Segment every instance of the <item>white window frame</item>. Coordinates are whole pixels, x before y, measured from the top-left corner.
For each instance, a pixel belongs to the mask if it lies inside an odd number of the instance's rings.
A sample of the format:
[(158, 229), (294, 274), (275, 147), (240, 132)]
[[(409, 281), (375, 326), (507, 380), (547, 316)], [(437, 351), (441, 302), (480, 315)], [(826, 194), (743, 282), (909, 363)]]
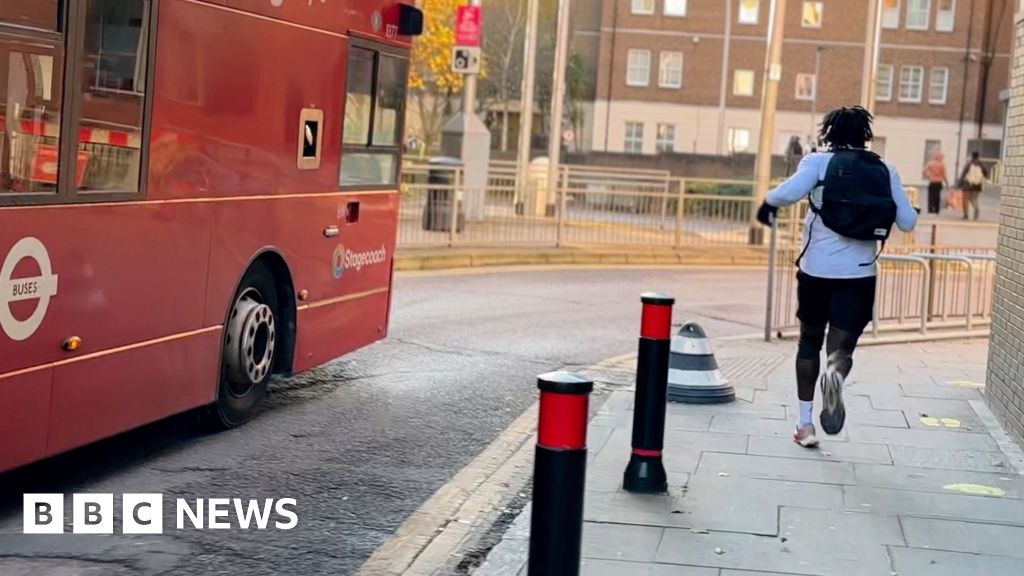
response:
[[(929, 86), (929, 91), (928, 100), (929, 104), (938, 105), (945, 105), (948, 100), (948, 94), (950, 71), (948, 67), (934, 67), (930, 69)], [(941, 86), (942, 93), (940, 98), (934, 98), (935, 83), (937, 72), (943, 79)]]
[[(907, 103), (921, 103), (923, 98), (924, 78), (924, 66), (909, 65), (900, 67), (900, 74), (899, 92), (898, 97), (900, 102)], [(905, 72), (919, 71), (917, 86), (917, 93), (916, 97), (908, 96), (904, 96), (904, 86), (906, 83), (904, 77)], [(913, 86), (912, 82), (909, 86)]]
[[(893, 88), (895, 81), (895, 69), (893, 65), (889, 64), (880, 64), (878, 68), (878, 74), (876, 78), (876, 101), (888, 102), (892, 100)], [(881, 70), (888, 70), (888, 81), (885, 85), (887, 89), (884, 92), (878, 88), (878, 80), (882, 77)]]
[[(627, 86), (644, 87), (650, 86), (650, 79), (651, 51), (644, 49), (629, 49), (627, 55), (627, 69), (626, 82)], [(646, 64), (642, 66), (638, 62), (634, 63), (634, 57), (638, 58), (643, 57), (646, 59)], [(638, 79), (634, 79), (634, 72), (640, 75), (642, 70), (643, 80)]]
[[(931, 13), (931, 0), (907, 0), (907, 11), (905, 25), (908, 30), (913, 30), (926, 31), (930, 29)], [(924, 25), (913, 24), (912, 15), (919, 17), (923, 12), (924, 16)], [(924, 3), (924, 9), (914, 9), (914, 3)]]
[[(751, 141), (751, 131), (747, 128), (734, 128), (728, 128), (727, 135), (727, 147), (730, 153), (746, 153), (750, 151)], [(742, 150), (738, 149), (736, 145), (737, 141), (737, 136), (741, 133), (745, 133), (745, 138), (746, 144)]]
[(656, 8), (656, 0), (631, 0), (631, 13), (635, 15), (654, 15)]
[[(816, 97), (816, 78), (814, 74), (808, 73), (799, 73), (796, 75), (795, 92), (795, 99), (803, 101), (813, 101)], [(810, 94), (801, 94), (800, 87), (801, 89), (801, 80), (809, 77), (811, 80), (811, 90)]]
[[(624, 143), (623, 149), (624, 153), (639, 154), (643, 154), (644, 138), (644, 122), (627, 121), (625, 124)], [(639, 135), (631, 131), (631, 127), (639, 126)], [(632, 147), (636, 147), (635, 151)]]
[[(900, 26), (902, 2), (901, 0), (896, 0), (896, 7), (892, 9), (886, 9), (883, 3), (882, 26), (883, 29), (898, 29)], [(879, 0), (884, 2), (886, 0)]]
[[(683, 52), (673, 51), (665, 51), (659, 53), (659, 62), (658, 85), (661, 88), (670, 88), (675, 89), (682, 88), (683, 84), (684, 60)], [(668, 69), (667, 66), (671, 59), (678, 57), (678, 78), (673, 78), (669, 75), (674, 75), (674, 70)]]
[[(823, 16), (824, 4), (820, 1), (815, 1), (805, 0), (802, 5), (801, 10), (801, 23), (803, 28), (808, 28), (817, 29), (822, 28), (824, 15)], [(808, 22), (805, 18), (806, 12), (808, 5), (817, 5), (819, 16), (818, 24), (808, 24)]]
[[(678, 17), (680, 18), (688, 16), (688, 0), (664, 0), (663, 5), (663, 14), (667, 17)], [(675, 10), (670, 10), (670, 3), (679, 8)]]
[[(675, 152), (676, 126), (675, 124), (663, 123), (658, 123), (656, 134), (656, 152)], [(663, 138), (662, 131), (662, 127), (666, 127), (670, 132), (671, 138)]]
[[(760, 0), (757, 0), (754, 10), (745, 12), (743, 8), (743, 0), (739, 0), (737, 16), (737, 22), (742, 25), (757, 25), (759, 22)], [(744, 18), (744, 14), (748, 15), (746, 19)]]
[(956, 0), (950, 0), (951, 6), (949, 10), (942, 10), (942, 0), (937, 0), (935, 30), (941, 32), (953, 32), (955, 27), (956, 13)]
[[(756, 74), (754, 70), (744, 69), (734, 69), (733, 88), (733, 95), (743, 97), (753, 97), (756, 86)], [(751, 80), (749, 93), (738, 90), (738, 80), (741, 73), (745, 74), (749, 74)]]

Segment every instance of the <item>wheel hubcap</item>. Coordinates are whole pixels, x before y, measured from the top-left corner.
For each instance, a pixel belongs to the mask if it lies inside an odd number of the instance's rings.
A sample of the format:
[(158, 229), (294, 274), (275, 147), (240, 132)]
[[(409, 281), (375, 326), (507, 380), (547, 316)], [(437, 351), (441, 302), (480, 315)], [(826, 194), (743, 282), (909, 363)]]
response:
[(271, 308), (263, 302), (262, 296), (256, 289), (249, 289), (241, 294), (234, 304), (228, 324), (225, 345), (225, 360), (228, 382), (233, 393), (240, 395), (247, 393), (254, 385), (260, 382), (270, 373), (274, 356), (276, 340), (275, 320)]

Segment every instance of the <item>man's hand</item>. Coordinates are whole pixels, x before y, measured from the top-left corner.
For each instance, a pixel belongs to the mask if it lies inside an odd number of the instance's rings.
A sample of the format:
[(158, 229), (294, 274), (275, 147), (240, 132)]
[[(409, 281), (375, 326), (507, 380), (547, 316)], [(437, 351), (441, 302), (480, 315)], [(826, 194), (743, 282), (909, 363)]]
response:
[(778, 208), (770, 205), (766, 202), (759, 207), (757, 214), (757, 220), (762, 224), (766, 226), (772, 226), (777, 215)]

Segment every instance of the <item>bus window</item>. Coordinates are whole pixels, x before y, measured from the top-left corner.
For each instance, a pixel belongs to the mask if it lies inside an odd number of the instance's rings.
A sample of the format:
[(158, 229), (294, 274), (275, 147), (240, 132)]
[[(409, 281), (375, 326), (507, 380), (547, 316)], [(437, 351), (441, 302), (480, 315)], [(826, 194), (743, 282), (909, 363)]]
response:
[(63, 50), (60, 37), (49, 33), (44, 34), (5, 26), (5, 20), (0, 19), (0, 198), (7, 194), (40, 195), (55, 195), (57, 191), (61, 98), (61, 77), (63, 70)]
[(340, 185), (344, 187), (361, 186), (391, 186), (396, 185), (404, 108), (404, 96), (408, 63), (406, 59), (354, 46), (350, 55)]
[(145, 0), (86, 0), (84, 50), (78, 64), (81, 68), (82, 112), (79, 133), (79, 170), (84, 173), (77, 186), (80, 193), (99, 192), (139, 192), (142, 134), (145, 103), (149, 17), (149, 3)]

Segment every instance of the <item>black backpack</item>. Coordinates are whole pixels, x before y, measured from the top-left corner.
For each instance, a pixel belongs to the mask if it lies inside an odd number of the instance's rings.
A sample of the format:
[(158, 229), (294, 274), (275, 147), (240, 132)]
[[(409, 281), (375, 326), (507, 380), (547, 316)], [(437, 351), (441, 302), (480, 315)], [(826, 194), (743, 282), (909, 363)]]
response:
[[(890, 174), (887, 165), (872, 151), (855, 149), (846, 149), (835, 152), (826, 170), (825, 178), (817, 184), (823, 188), (821, 206), (817, 207), (810, 201), (810, 207), (816, 218), (820, 218), (823, 224), (835, 233), (851, 239), (882, 242), (882, 249), (889, 237), (896, 219), (897, 207), (892, 195)], [(800, 257), (802, 258), (810, 244), (810, 231), (808, 232), (808, 243)]]

